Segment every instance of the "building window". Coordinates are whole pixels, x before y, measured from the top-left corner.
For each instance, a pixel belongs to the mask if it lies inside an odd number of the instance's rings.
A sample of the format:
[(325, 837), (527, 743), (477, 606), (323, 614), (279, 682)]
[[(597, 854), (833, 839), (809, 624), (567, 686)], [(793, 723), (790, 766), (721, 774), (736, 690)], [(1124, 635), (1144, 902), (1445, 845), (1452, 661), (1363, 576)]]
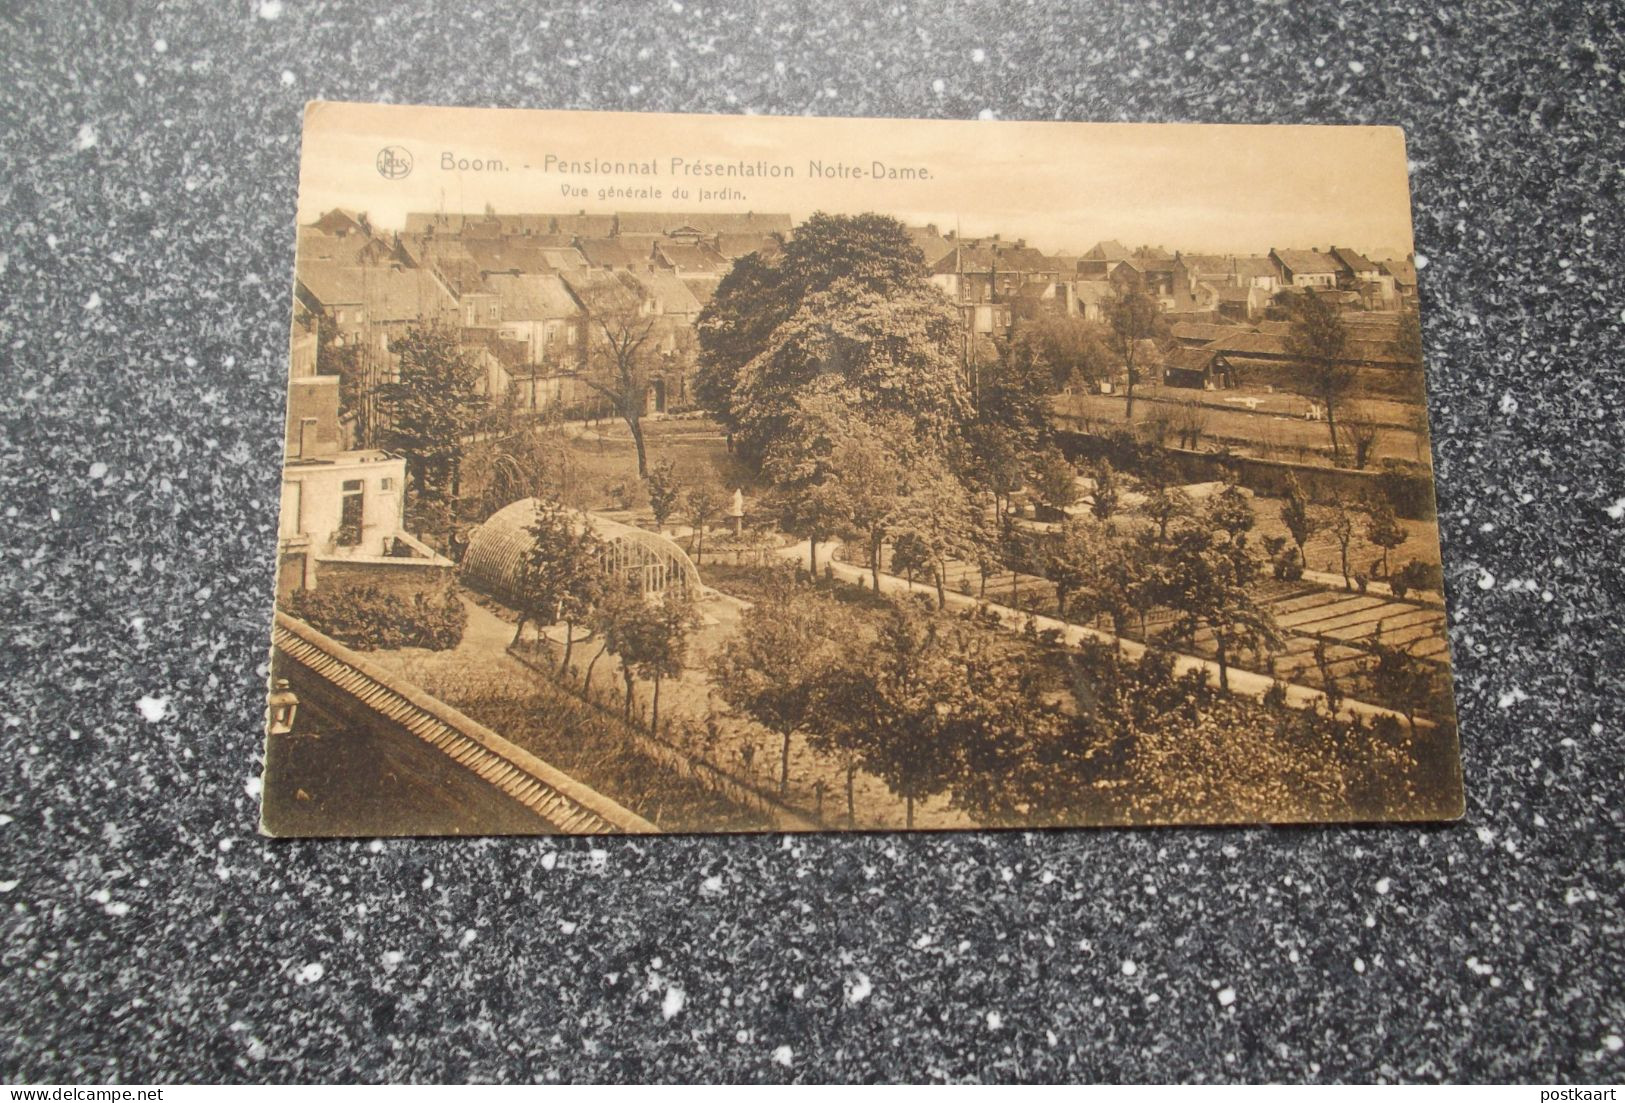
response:
[(340, 523), (335, 536), (335, 543), (341, 546), (355, 546), (360, 544), (364, 501), (364, 483), (360, 479), (343, 481), (342, 488)]
[(379, 488), (381, 492), (391, 492), (394, 488), (393, 477), (385, 477), (380, 479), (379, 484)]

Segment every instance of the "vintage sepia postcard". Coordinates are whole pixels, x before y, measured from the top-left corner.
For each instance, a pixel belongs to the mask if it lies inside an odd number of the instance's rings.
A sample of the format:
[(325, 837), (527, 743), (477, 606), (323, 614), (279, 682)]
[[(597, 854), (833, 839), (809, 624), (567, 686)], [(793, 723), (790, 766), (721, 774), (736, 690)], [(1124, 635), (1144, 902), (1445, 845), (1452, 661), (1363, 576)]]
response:
[(647, 115), (311, 103), (304, 121), (262, 824), (269, 835), (725, 832), (1434, 820), (1459, 817), (1463, 806), (1435, 507), (1404, 139), (1396, 128), (1079, 124)]

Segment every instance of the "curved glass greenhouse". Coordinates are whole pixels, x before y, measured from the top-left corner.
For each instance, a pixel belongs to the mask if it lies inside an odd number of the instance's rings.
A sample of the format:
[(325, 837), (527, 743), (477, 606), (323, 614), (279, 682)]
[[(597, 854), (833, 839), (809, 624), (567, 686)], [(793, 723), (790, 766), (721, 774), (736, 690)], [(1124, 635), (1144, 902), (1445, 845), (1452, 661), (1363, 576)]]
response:
[[(634, 576), (644, 593), (663, 594), (670, 590), (698, 598), (701, 587), (698, 571), (684, 550), (670, 538), (588, 512), (576, 513), (577, 523), (589, 526), (606, 544), (605, 566), (612, 576)], [(505, 603), (515, 604), (539, 504), (535, 497), (516, 501), (498, 511), (472, 531), (462, 563), (462, 575), (469, 585)]]

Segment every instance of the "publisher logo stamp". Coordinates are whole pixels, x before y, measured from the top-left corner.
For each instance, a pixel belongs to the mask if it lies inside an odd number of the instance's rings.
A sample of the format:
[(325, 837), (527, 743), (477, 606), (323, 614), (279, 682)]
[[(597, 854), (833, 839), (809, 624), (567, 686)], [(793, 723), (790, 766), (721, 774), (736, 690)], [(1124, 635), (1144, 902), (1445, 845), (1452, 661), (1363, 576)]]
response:
[(376, 165), (379, 175), (392, 180), (405, 178), (413, 169), (413, 159), (411, 153), (402, 146), (386, 146), (377, 154)]

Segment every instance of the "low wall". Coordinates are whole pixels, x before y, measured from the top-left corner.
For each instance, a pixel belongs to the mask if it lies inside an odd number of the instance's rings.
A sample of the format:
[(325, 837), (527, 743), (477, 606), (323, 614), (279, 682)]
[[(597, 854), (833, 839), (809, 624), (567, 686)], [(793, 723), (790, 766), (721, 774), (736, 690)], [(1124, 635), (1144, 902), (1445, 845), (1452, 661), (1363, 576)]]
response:
[[(1184, 482), (1207, 482), (1231, 478), (1258, 494), (1276, 497), (1284, 495), (1288, 478), (1294, 477), (1311, 501), (1326, 501), (1334, 498), (1387, 500), (1401, 518), (1433, 521), (1436, 511), (1433, 482), (1427, 475), (1403, 471), (1361, 470), (1328, 467), (1162, 446), (1159, 450)], [(1144, 468), (1148, 445), (1059, 428), (1055, 430), (1056, 442), (1070, 460), (1094, 462), (1104, 458), (1118, 468), (1135, 474)]]
[(420, 593), (437, 593), (445, 589), (453, 580), (457, 567), (448, 561), (438, 563), (420, 559), (371, 557), (363, 561), (318, 558), (316, 580), (317, 587), (357, 588), (370, 586), (387, 593), (409, 599)]

